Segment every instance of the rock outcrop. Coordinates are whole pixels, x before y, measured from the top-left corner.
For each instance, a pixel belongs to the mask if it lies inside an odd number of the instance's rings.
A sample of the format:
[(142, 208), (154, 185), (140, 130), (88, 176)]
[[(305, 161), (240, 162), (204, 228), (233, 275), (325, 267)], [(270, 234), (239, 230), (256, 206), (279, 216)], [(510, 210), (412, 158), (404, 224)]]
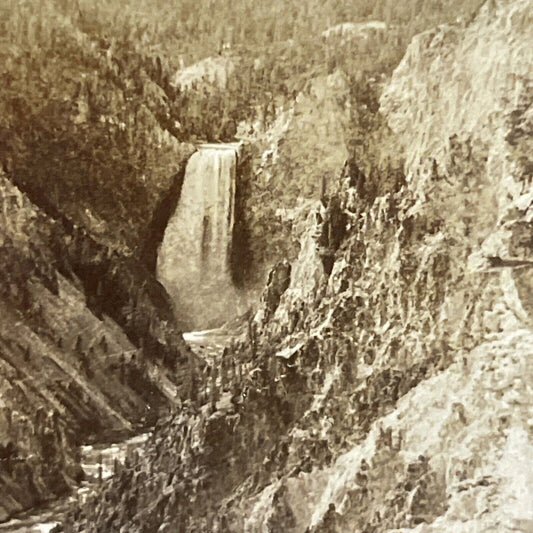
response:
[(214, 57), (208, 57), (187, 67), (182, 68), (174, 75), (173, 84), (183, 90), (190, 90), (197, 86), (208, 87), (215, 86), (221, 88), (225, 87), (229, 78), (235, 69), (234, 59), (227, 55)]
[(346, 133), (349, 128), (350, 111), (349, 106), (349, 83), (345, 75), (338, 70), (331, 74), (314, 78), (296, 95), (294, 103), (290, 106), (275, 108), (276, 117), (265, 131), (260, 119), (251, 128), (253, 133), (248, 137), (243, 131), (241, 137), (250, 143), (249, 154), (251, 160), (249, 176), (244, 178), (248, 194), (244, 200), (243, 217), (249, 233), (250, 259), (252, 274), (248, 276), (254, 284), (263, 283), (270, 266), (286, 258), (293, 259), (298, 255), (300, 246), (298, 228), (293, 227), (300, 215), (294, 220), (294, 214), (301, 213), (301, 205), (315, 202), (335, 190), (338, 172), (350, 154), (346, 145)]

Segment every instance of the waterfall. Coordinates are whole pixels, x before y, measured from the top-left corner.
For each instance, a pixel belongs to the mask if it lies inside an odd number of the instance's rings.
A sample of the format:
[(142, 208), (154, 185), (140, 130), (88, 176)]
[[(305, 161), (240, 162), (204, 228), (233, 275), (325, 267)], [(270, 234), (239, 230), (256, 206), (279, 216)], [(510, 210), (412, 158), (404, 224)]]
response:
[(235, 298), (236, 292), (231, 279), (230, 264), (236, 183), (236, 172), (239, 143), (217, 145), (211, 144), (201, 145), (188, 161), (179, 203), (167, 226), (159, 252), (157, 266), (157, 276), (183, 314), (190, 317), (191, 325), (202, 326), (223, 321), (227, 317), (228, 303)]

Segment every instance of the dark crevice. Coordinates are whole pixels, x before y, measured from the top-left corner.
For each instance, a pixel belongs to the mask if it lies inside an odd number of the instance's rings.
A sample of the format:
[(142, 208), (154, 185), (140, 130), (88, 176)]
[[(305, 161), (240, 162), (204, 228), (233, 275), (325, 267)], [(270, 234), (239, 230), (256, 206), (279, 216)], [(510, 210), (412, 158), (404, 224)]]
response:
[(140, 257), (150, 272), (155, 272), (156, 268), (158, 251), (164, 236), (166, 228), (171, 217), (174, 213), (178, 205), (184, 180), (186, 169), (186, 164), (183, 164), (177, 173), (173, 177), (172, 185), (155, 209), (152, 219), (148, 226), (147, 235)]
[(253, 276), (253, 256), (251, 248), (251, 234), (247, 219), (245, 210), (247, 201), (251, 194), (252, 156), (246, 148), (243, 148), (241, 155), (237, 160), (235, 203), (234, 222), (230, 260), (230, 268), (232, 280), (236, 287), (241, 288), (247, 285), (251, 280)]

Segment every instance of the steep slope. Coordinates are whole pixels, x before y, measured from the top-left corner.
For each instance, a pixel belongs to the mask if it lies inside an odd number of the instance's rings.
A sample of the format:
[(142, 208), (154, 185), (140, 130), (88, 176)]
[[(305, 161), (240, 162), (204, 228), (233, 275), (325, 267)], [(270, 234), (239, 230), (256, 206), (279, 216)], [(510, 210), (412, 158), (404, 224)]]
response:
[(128, 434), (137, 427), (153, 424), (159, 410), (172, 405), (176, 391), (173, 382), (181, 381), (175, 370), (170, 371), (145, 358), (146, 352), (135, 346), (119, 325), (102, 310), (102, 306), (91, 304), (92, 295), (84, 291), (83, 283), (72, 271), (64, 272), (69, 257), (63, 257), (63, 269), (54, 254), (54, 240), (66, 237), (59, 223), (50, 219), (4, 177), (0, 175), (0, 193), (2, 224), (0, 232), (0, 269), (2, 273), (0, 299), (0, 390), (1, 394), (0, 449), (2, 454), (0, 480), (0, 520), (4, 520), (14, 513), (41, 503), (69, 490), (82, 475), (77, 447), (87, 440), (109, 438)]
[(381, 130), (380, 142), (373, 149), (404, 163), (405, 173), (368, 173), (368, 161), (355, 160), (346, 165), (336, 191), (302, 218), (300, 255), (290, 264), (282, 263), (273, 271), (264, 298), (265, 308), (250, 325), (248, 340), (232, 352), (233, 368), (221, 358), (218, 376), (204, 383), (212, 408), (196, 397), (179, 415), (161, 424), (148, 444), (146, 455), (105, 486), (102, 494), (65, 525), (67, 531), (198, 531), (248, 532), (435, 531), (531, 531), (531, 473), (525, 466), (532, 455), (531, 325), (532, 193), (531, 187), (532, 75), (531, 0), (487, 2), (472, 22), (464, 26), (443, 26), (415, 38), (382, 95), (381, 114), (390, 129)]
[(124, 436), (136, 429), (152, 425), (159, 414), (172, 406), (188, 375), (186, 349), (176, 319), (175, 307), (155, 277), (155, 256), (167, 222), (178, 201), (186, 161), (194, 148), (177, 140), (168, 130), (167, 75), (147, 50), (132, 49), (128, 35), (103, 38), (98, 13), (81, 14), (79, 3), (48, 0), (38, 3), (0, 1), (2, 35), (0, 39), (1, 114), (0, 125), (0, 188), (2, 215), (0, 267), (0, 350), (2, 419), (0, 423), (1, 477), (0, 520), (68, 491), (80, 477), (78, 446), (87, 441)]
[[(284, 485), (282, 512), (292, 511), (295, 531), (380, 531), (435, 521), (432, 527), (418, 526), (419, 531), (497, 531), (531, 529), (531, 478), (520, 466), (521, 459), (531, 457), (531, 388), (528, 386), (531, 354), (531, 170), (528, 143), (531, 142), (531, 2), (506, 3), (497, 8), (488, 4), (468, 28), (443, 27), (415, 38), (382, 98), (382, 111), (400, 141), (400, 153), (405, 157), (408, 188), (399, 195), (379, 198), (359, 224), (359, 234), (350, 247), (360, 261), (360, 280), (353, 282), (354, 266), (348, 252), (336, 262), (329, 284), (331, 298), (345, 286), (348, 303), (327, 306), (330, 320), (322, 326), (351, 325), (352, 312), (362, 328), (356, 334), (361, 360), (357, 364), (357, 376), (365, 381), (354, 388), (356, 402), (339, 403), (339, 392), (326, 399), (326, 412), (333, 411), (327, 424), (339, 432), (339, 425), (359, 416), (359, 429), (353, 438), (348, 426), (339, 433), (353, 439), (374, 406), (380, 410), (410, 387), (405, 378), (417, 368), (427, 378), (398, 402), (391, 414), (378, 418), (362, 442), (343, 455), (331, 467), (287, 480)], [(279, 513), (274, 504), (265, 506), (268, 487), (251, 510), (244, 530), (261, 531), (261, 524)], [(393, 381), (380, 391), (372, 381), (381, 367)], [(354, 310), (349, 303), (354, 296), (360, 298)], [(335, 413), (335, 404), (340, 404), (342, 413)]]

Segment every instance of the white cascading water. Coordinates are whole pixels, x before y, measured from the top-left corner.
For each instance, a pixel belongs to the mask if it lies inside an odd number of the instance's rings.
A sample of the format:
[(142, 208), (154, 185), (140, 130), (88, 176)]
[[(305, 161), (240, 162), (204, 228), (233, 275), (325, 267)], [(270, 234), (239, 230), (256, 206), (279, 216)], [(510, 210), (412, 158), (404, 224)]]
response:
[(239, 143), (201, 145), (188, 161), (178, 207), (168, 223), (158, 255), (157, 276), (183, 314), (190, 318), (192, 326), (205, 326), (223, 322), (233, 316), (227, 313), (228, 305), (237, 295), (231, 279), (230, 262), (234, 214), (237, 160), (239, 148)]

